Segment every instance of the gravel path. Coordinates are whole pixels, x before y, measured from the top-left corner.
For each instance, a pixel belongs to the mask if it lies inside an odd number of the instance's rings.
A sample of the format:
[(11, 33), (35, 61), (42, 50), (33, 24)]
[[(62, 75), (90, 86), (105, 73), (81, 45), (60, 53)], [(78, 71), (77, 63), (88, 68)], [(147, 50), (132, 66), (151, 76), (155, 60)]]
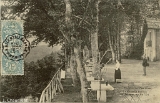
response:
[[(143, 76), (143, 68), (141, 64), (142, 62), (142, 60), (135, 60), (123, 59), (121, 65), (121, 77), (122, 75), (121, 83), (114, 83), (114, 73), (115, 65), (113, 64), (107, 64), (102, 70), (102, 77), (104, 78), (105, 82), (107, 81), (115, 88), (113, 96), (110, 98), (109, 96), (107, 99), (107, 103), (160, 103), (160, 65), (160, 61), (156, 62), (149, 62), (150, 66), (148, 67), (147, 68), (147, 75), (145, 76)], [(76, 91), (74, 90), (78, 90), (73, 87), (65, 87), (66, 91), (64, 94), (61, 94), (56, 97), (53, 101), (56, 102), (66, 102), (64, 103), (71, 102), (81, 102), (81, 98), (80, 91)], [(131, 84), (134, 83), (134, 87), (139, 89), (139, 86), (135, 85), (138, 84), (142, 84), (140, 87), (143, 87), (146, 92), (147, 96), (142, 93), (142, 95), (138, 95), (138, 98), (137, 95), (122, 95), (121, 93), (122, 91), (126, 91), (129, 89), (124, 88), (124, 84), (125, 85)], [(96, 98), (96, 92), (93, 92), (93, 95), (95, 95), (92, 102), (92, 100), (89, 101), (92, 103)], [(139, 90), (135, 89), (134, 88), (134, 92)], [(71, 84), (70, 82), (69, 84)], [(127, 98), (124, 98), (125, 97)]]

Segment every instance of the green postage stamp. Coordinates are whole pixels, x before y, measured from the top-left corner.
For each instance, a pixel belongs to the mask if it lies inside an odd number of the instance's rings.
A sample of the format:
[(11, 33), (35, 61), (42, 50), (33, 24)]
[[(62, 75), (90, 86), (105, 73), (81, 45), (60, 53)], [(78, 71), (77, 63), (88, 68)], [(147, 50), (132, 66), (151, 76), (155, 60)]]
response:
[(24, 75), (24, 57), (29, 53), (30, 49), (30, 44), (28, 40), (24, 37), (23, 32), (23, 21), (19, 20), (18, 21), (14, 20), (2, 20), (1, 23), (1, 44), (2, 48), (1, 65), (1, 75)]

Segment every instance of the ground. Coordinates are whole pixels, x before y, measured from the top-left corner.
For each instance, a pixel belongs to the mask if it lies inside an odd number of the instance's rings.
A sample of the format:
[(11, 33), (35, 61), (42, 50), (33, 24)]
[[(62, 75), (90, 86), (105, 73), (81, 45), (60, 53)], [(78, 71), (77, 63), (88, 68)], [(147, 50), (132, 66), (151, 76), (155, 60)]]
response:
[[(145, 76), (143, 76), (143, 72), (142, 61), (140, 60), (135, 60), (123, 59), (121, 65), (121, 77), (122, 75), (121, 83), (114, 83), (114, 73), (115, 65), (113, 64), (107, 64), (102, 70), (102, 77), (104, 78), (105, 82), (108, 81), (110, 85), (112, 85), (115, 89), (112, 96), (107, 98), (107, 103), (131, 103), (129, 102), (136, 103), (160, 103), (160, 74), (159, 76), (160, 70), (160, 61), (154, 62), (149, 62), (149, 67), (147, 67), (147, 75)], [(64, 80), (62, 80), (65, 92), (62, 94), (57, 95), (53, 100), (55, 102), (81, 102), (80, 88), (78, 89), (73, 87), (72, 84), (71, 79), (66, 78), (68, 79)], [(131, 84), (131, 87), (133, 82), (136, 86), (135, 87), (139, 86), (135, 84), (142, 84), (142, 87), (146, 88), (145, 90), (147, 93), (147, 95), (141, 95), (139, 96), (137, 97), (137, 95), (121, 95), (121, 91), (123, 90), (125, 85)], [(92, 92), (93, 96), (90, 98), (90, 102), (96, 101), (96, 93), (94, 92)], [(109, 94), (112, 94), (108, 92), (106, 92)], [(140, 102), (138, 98), (139, 97), (140, 98)], [(133, 96), (133, 100), (132, 98)]]

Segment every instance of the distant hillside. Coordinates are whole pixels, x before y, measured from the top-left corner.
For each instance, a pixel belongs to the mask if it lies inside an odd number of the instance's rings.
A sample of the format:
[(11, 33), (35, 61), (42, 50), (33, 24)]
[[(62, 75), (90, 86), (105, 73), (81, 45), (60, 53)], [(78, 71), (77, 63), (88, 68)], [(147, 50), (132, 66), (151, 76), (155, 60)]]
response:
[(61, 46), (48, 47), (47, 45), (40, 45), (36, 47), (35, 47), (30, 50), (30, 52), (25, 59), (26, 62), (36, 61), (40, 59), (41, 59), (47, 55), (51, 54), (53, 52), (58, 52), (60, 50)]

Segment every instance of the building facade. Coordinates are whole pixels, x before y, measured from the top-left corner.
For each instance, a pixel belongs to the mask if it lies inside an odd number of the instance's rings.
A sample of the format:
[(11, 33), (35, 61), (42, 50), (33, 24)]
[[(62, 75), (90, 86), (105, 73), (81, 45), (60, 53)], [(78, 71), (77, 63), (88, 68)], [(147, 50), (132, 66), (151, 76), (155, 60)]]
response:
[(144, 44), (144, 54), (146, 54), (146, 55), (150, 61), (155, 61), (160, 60), (160, 20), (150, 19), (147, 20), (148, 28), (148, 32), (145, 39)]

